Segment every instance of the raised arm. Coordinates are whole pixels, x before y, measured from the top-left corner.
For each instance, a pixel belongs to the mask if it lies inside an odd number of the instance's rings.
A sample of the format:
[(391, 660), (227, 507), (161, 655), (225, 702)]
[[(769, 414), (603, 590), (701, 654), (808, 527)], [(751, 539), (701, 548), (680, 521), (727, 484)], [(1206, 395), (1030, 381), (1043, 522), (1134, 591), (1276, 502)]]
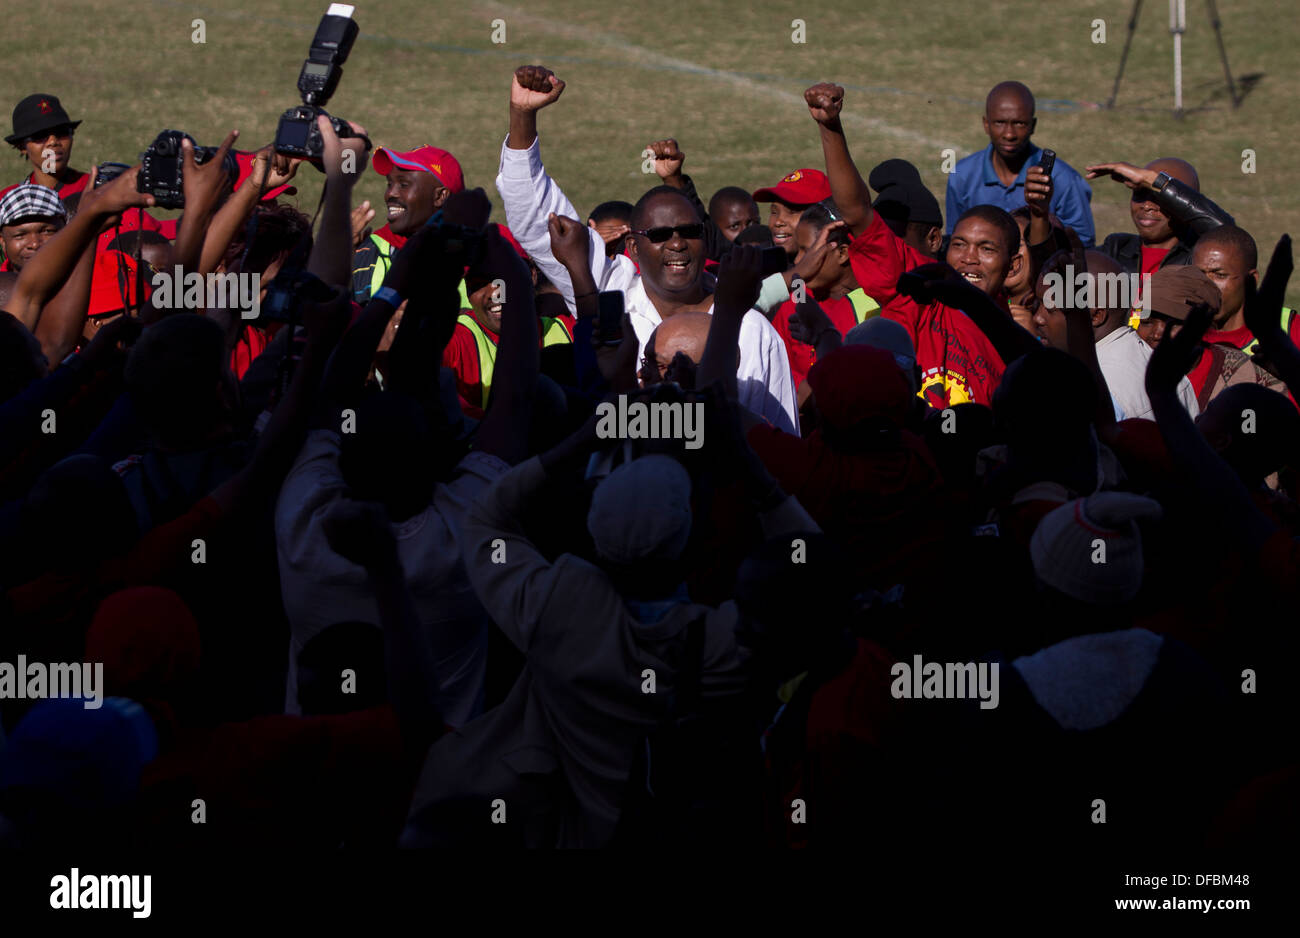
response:
[(494, 227), (485, 233), (484, 264), (487, 271), (504, 282), (503, 291), (502, 328), (488, 407), (478, 431), (475, 449), (494, 455), (514, 465), (526, 458), (529, 426), (539, 367), (538, 319), (533, 299), (531, 276), (526, 265)]
[[(328, 118), (321, 116), (317, 119), (323, 142), (323, 162), (326, 175), (324, 203), (319, 231), (313, 244), (308, 270), (328, 285), (335, 286), (350, 284), (353, 244), (351, 194), (366, 165), (367, 159), (365, 129), (358, 125), (352, 125), (361, 136), (341, 140), (335, 133)], [(346, 158), (350, 152), (353, 159)]]
[(819, 126), (825, 162), (833, 199), (854, 237), (862, 234), (871, 222), (873, 213), (869, 190), (851, 157), (840, 118), (844, 95), (843, 87), (829, 83), (819, 83), (805, 90), (805, 98), (812, 116)]
[(1150, 192), (1152, 199), (1171, 220), (1198, 235), (1221, 226), (1234, 224), (1234, 218), (1206, 196), (1176, 179), (1170, 178), (1162, 189), (1157, 191), (1152, 188), (1159, 174), (1156, 170), (1138, 167), (1123, 161), (1097, 164), (1087, 167), (1086, 179), (1108, 175), (1132, 190), (1144, 189)]
[[(552, 214), (575, 218), (581, 217), (573, 205), (546, 171), (541, 159), (537, 128), (537, 111), (555, 102), (566, 87), (550, 70), (537, 66), (523, 66), (512, 75), (510, 105), (510, 131), (503, 147), (496, 184), (505, 208), (508, 227), (533, 261), (559, 289), (571, 311), (576, 315), (575, 292), (568, 271), (551, 253), (548, 221)], [(594, 229), (585, 229), (592, 244), (589, 257), (592, 278), (600, 289), (624, 289), (631, 280), (633, 270), (630, 260), (606, 259), (603, 240)], [(623, 268), (624, 276), (612, 281), (615, 271)]]
[(1300, 400), (1300, 352), (1281, 325), (1281, 315), (1286, 287), (1293, 268), (1291, 239), (1285, 233), (1277, 243), (1262, 282), (1257, 290), (1252, 277), (1245, 280), (1246, 298), (1244, 312), (1247, 326), (1260, 342), (1255, 357), (1257, 361), (1267, 361), (1287, 385), (1293, 399)]
[(140, 167), (137, 165), (103, 187), (68, 223), (63, 229), (50, 238), (24, 267), (15, 285), (7, 310), (34, 333), (43, 308), (52, 297), (61, 290), (88, 246), (94, 243), (100, 232), (120, 221), (121, 213), (132, 207), (153, 206), (154, 197), (136, 191), (136, 181)]
[(198, 271), (203, 274), (214, 271), (238, 230), (246, 224), (254, 209), (265, 177), (265, 189), (269, 190), (288, 183), (295, 175), (302, 160), (273, 153), (271, 146), (258, 150), (254, 157), (250, 174), (244, 182), (218, 210), (207, 230), (203, 243)]
[(1254, 553), (1271, 537), (1277, 528), (1255, 505), (1248, 491), (1237, 475), (1210, 447), (1186, 410), (1177, 392), (1178, 384), (1196, 360), (1199, 344), (1211, 322), (1211, 312), (1207, 306), (1199, 305), (1191, 310), (1181, 329), (1172, 336), (1167, 335), (1153, 353), (1148, 365), (1145, 384), (1152, 408), (1173, 465), (1178, 466), (1194, 486), (1202, 505), (1224, 533)]
[(737, 245), (719, 264), (717, 287), (714, 296), (714, 312), (703, 354), (697, 372), (697, 387), (705, 387), (720, 381), (729, 400), (738, 399), (737, 362), (740, 332), (743, 320), (758, 296), (761, 279), (761, 251), (756, 245)]

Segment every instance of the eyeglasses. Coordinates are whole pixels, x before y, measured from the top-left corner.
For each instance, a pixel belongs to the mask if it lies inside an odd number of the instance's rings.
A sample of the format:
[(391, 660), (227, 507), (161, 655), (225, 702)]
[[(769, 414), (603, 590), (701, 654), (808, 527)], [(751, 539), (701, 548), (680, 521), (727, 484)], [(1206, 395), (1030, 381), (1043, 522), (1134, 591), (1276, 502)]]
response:
[(669, 365), (661, 362), (657, 358), (653, 360), (647, 356), (641, 357), (641, 372), (648, 373), (651, 368), (655, 369), (661, 379), (666, 375)]
[(675, 234), (686, 240), (702, 240), (704, 228), (703, 223), (692, 223), (673, 227), (659, 227), (642, 230), (633, 229), (630, 233), (646, 237), (653, 243), (665, 243)]
[(73, 135), (73, 128), (68, 125), (61, 125), (28, 137), (26, 142), (34, 142), (38, 143), (43, 142), (52, 136), (58, 138), (71, 138)]

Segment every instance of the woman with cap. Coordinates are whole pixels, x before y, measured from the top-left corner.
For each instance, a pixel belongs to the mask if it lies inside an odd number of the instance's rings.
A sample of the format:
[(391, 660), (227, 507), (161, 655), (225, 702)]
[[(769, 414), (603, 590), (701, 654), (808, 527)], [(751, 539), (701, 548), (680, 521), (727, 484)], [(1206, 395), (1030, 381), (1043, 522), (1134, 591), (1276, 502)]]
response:
[[(51, 188), (64, 200), (83, 191), (89, 180), (89, 174), (70, 168), (74, 131), (82, 121), (72, 121), (56, 96), (38, 93), (24, 98), (13, 110), (13, 132), (5, 138), (34, 168), (24, 182)], [(15, 186), (10, 186), (0, 191), (1, 197)]]

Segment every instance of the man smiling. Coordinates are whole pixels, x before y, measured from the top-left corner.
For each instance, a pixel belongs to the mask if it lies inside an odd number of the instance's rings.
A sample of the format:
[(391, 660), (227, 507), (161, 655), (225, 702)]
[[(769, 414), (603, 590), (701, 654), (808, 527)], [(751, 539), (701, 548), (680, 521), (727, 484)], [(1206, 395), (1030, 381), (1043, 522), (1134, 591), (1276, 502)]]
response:
[[(853, 272), (859, 286), (882, 307), (881, 316), (904, 325), (915, 348), (917, 365), (922, 369), (921, 396), (934, 407), (943, 408), (971, 401), (989, 406), (1005, 366), (987, 337), (965, 314), (938, 301), (921, 303), (898, 291), (900, 275), (934, 260), (897, 236), (872, 205), (867, 185), (852, 161), (840, 118), (845, 88), (822, 82), (805, 91), (805, 101), (819, 127), (832, 195), (853, 238), (848, 251)], [(1019, 227), (1007, 212), (993, 205), (976, 205), (957, 218), (946, 256), (947, 262), (959, 275), (1007, 309), (1003, 286), (1008, 276), (1018, 272), (1022, 264)], [(1031, 190), (1030, 194), (1040, 200), (1043, 195)]]
[(796, 170), (783, 177), (776, 186), (760, 189), (753, 193), (754, 202), (770, 202), (769, 227), (775, 245), (783, 248), (792, 262), (799, 249), (796, 243), (795, 230), (804, 211), (813, 205), (831, 197), (831, 190), (825, 174), (818, 170), (805, 168)]
[[(601, 291), (623, 291), (626, 309), (638, 340), (637, 359), (643, 357), (650, 334), (665, 319), (686, 311), (712, 312), (713, 292), (704, 275), (704, 225), (693, 203), (677, 188), (663, 185), (647, 192), (633, 207), (626, 256), (606, 257), (603, 238), (592, 228), (571, 229), (567, 221), (579, 218), (571, 202), (548, 175), (541, 161), (536, 113), (559, 98), (565, 86), (550, 70), (534, 65), (516, 69), (511, 89), (509, 134), (502, 147), (500, 169), (496, 182), (505, 206), (508, 225), (540, 270), (559, 288), (570, 310), (576, 312), (577, 299), (586, 299)], [(799, 433), (795, 391), (785, 350), (774, 328), (758, 310), (750, 309), (743, 318), (739, 339), (738, 391), (741, 404), (784, 431)], [(564, 248), (553, 252), (552, 236), (563, 231)]]
[(357, 302), (364, 304), (381, 287), (395, 252), (438, 211), (449, 196), (464, 189), (463, 174), (459, 163), (449, 151), (427, 145), (405, 152), (380, 147), (375, 152), (372, 165), (377, 173), (388, 178), (385, 193), (387, 224), (369, 236), (356, 248), (353, 258), (353, 290)]

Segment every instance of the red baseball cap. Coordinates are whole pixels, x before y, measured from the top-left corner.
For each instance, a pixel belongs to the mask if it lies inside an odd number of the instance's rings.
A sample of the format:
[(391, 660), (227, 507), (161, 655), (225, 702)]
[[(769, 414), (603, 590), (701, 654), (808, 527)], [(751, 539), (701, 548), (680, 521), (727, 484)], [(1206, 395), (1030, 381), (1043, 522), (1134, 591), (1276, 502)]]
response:
[(380, 175), (387, 176), (394, 168), (415, 171), (426, 171), (431, 173), (453, 193), (464, 190), (463, 176), (460, 164), (449, 151), (425, 145), (411, 151), (398, 151), (383, 147), (378, 148), (375, 152), (372, 166)]
[[(239, 170), (239, 175), (235, 184), (236, 190), (251, 176), (254, 159), (256, 155), (254, 152), (234, 151)], [(288, 194), (293, 195), (297, 193), (296, 187), (286, 184), (273, 188), (269, 188), (262, 197), (262, 201), (268, 201), (275, 198), (281, 194)], [(253, 180), (253, 185), (261, 185), (260, 173), (258, 178)]]
[[(134, 258), (121, 251), (100, 251), (96, 256), (93, 269), (88, 315), (92, 317), (121, 312), (129, 305), (133, 305), (136, 282), (136, 264)], [(151, 285), (147, 275), (144, 279), (144, 296), (146, 300), (151, 294)]]
[(794, 205), (811, 205), (832, 197), (829, 182), (825, 174), (815, 169), (805, 168), (796, 170), (782, 178), (776, 186), (757, 190), (753, 194), (753, 199), (757, 202), (781, 201)]

